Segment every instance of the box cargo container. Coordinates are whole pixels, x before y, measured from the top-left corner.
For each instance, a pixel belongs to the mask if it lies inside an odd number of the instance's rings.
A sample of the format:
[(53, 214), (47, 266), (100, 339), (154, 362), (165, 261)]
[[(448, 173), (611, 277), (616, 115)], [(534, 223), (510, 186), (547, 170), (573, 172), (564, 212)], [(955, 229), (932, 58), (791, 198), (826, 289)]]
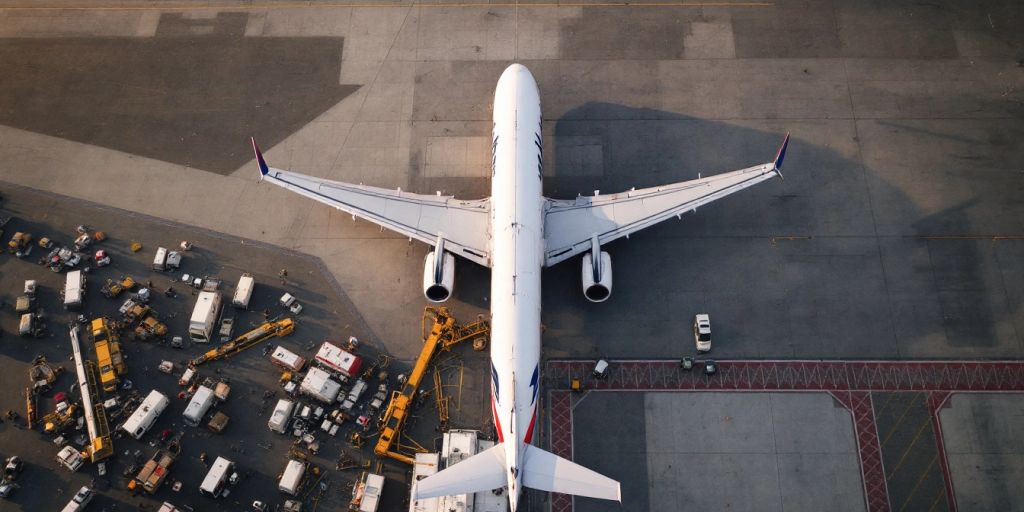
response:
[(352, 354), (329, 342), (325, 341), (321, 346), (316, 355), (315, 360), (326, 368), (339, 373), (347, 377), (351, 377), (357, 375), (361, 366), (361, 358)]
[(168, 397), (159, 391), (152, 390), (142, 403), (123, 424), (121, 429), (136, 439), (140, 439), (153, 425), (169, 403)]
[(277, 346), (272, 353), (270, 357), (272, 363), (283, 368), (298, 372), (302, 370), (306, 362), (304, 358), (280, 346)]

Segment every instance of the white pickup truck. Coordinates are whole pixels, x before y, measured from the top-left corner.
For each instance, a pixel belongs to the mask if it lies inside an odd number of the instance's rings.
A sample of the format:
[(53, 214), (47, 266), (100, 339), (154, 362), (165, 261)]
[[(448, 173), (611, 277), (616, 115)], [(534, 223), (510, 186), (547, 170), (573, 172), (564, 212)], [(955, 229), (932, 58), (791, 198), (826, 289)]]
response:
[(94, 495), (94, 491), (88, 487), (81, 487), (80, 489), (73, 497), (63, 509), (62, 512), (78, 512), (83, 511), (92, 500)]

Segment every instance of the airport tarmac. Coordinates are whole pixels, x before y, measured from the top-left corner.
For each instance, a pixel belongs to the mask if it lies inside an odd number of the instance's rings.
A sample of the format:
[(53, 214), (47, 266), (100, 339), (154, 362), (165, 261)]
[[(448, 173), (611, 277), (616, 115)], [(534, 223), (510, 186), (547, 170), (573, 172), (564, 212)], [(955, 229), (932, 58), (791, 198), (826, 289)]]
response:
[[(10, 64), (0, 92), (0, 180), (313, 255), (335, 280), (338, 299), (365, 328), (365, 340), (405, 361), (417, 354), (424, 247), (257, 181), (246, 138), (255, 134), (272, 165), (323, 177), (427, 193), (437, 190), (469, 198), (488, 194), (490, 107), (496, 78), (508, 63), (520, 60), (532, 70), (542, 91), (546, 194), (560, 198), (671, 182), (768, 161), (786, 131), (794, 134), (783, 180), (776, 180), (608, 246), (616, 267), (614, 296), (607, 304), (588, 304), (580, 293), (578, 262), (566, 262), (544, 272), (545, 357), (676, 358), (693, 353), (689, 324), (695, 312), (710, 312), (715, 334), (714, 356), (723, 359), (1020, 359), (1024, 353), (1024, 154), (1024, 34), (1024, 8), (1013, 2), (915, 4), (790, 2), (486, 4), (179, 2), (174, 10), (130, 2), (60, 2), (57, 10), (36, 2), (0, 1), (0, 59)], [(466, 317), (488, 309), (488, 272), (460, 261), (452, 308)], [(993, 422), (1000, 411), (981, 408), (977, 422)]]

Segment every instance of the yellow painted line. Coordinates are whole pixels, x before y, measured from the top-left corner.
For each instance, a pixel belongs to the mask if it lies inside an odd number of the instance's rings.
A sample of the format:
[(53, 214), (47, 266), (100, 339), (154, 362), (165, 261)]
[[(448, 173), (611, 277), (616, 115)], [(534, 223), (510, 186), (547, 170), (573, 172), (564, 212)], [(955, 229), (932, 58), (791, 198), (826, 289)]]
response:
[[(911, 500), (916, 493), (918, 489), (928, 475), (929, 472), (938, 460), (938, 455), (936, 454), (927, 467), (922, 473), (915, 485), (907, 496), (903, 504), (899, 510), (899, 512), (904, 512), (907, 508)], [(945, 491), (943, 487), (942, 491), (943, 495)], [(933, 509), (935, 504), (933, 501), (932, 507)]]
[(425, 8), (547, 8), (603, 7), (610, 8), (626, 7), (693, 8), (749, 8), (772, 7), (774, 2), (662, 2), (640, 3), (625, 2), (567, 3), (516, 3), (512, 2), (492, 3), (456, 3), (452, 2), (432, 3), (416, 2), (407, 4), (399, 3), (304, 3), (277, 3), (242, 5), (200, 5), (178, 4), (174, 5), (106, 6), (20, 6), (0, 7), (0, 11), (197, 11), (201, 10), (226, 11), (249, 11), (299, 9), (379, 8), (406, 8), (410, 7)]
[(931, 419), (929, 416), (920, 428), (915, 436), (904, 452), (899, 461), (892, 470), (886, 480), (891, 480), (905, 462), (909, 454), (913, 448), (915, 446), (927, 427), (931, 425)]
[[(885, 438), (880, 444), (880, 448), (885, 446), (891, 438), (898, 430), (906, 416), (910, 411), (916, 407), (916, 398), (913, 398), (907, 405), (895, 424), (891, 428)], [(876, 415), (877, 418), (880, 415)]]

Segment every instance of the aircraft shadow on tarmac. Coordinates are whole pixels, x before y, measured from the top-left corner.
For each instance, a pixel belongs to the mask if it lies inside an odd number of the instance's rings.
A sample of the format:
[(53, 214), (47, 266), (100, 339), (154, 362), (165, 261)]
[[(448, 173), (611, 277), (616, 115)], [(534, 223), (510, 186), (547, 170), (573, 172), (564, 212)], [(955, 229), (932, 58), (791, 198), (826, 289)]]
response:
[(0, 123), (12, 127), (223, 174), (231, 173), (252, 158), (243, 141), (252, 135), (270, 148), (358, 89), (358, 85), (339, 84), (343, 37), (244, 37), (249, 13), (219, 13), (212, 19), (187, 19), (179, 13), (164, 13), (160, 18), (155, 37), (4, 39), (0, 45), (0, 60), (6, 63), (6, 79), (0, 82)]
[[(996, 249), (989, 240), (928, 240), (948, 235), (991, 231), (989, 226), (975, 226), (969, 211), (982, 197), (925, 216), (887, 176), (830, 148), (812, 144), (796, 132), (783, 171), (786, 180), (764, 183), (683, 217), (681, 222), (670, 221), (608, 246), (615, 270), (615, 296), (608, 303), (590, 304), (580, 295), (578, 261), (566, 262), (546, 271), (544, 286), (545, 343), (549, 356), (673, 357), (693, 351), (686, 335), (693, 314), (702, 309), (717, 313), (716, 336), (729, 342), (721, 346), (719, 357), (951, 357), (996, 349), (1007, 333), (997, 325), (1013, 322), (1013, 305), (1003, 300)], [(698, 119), (668, 112), (592, 102), (567, 112), (554, 127), (554, 147), (547, 148), (546, 195), (563, 199), (599, 190), (610, 193), (685, 180), (771, 161), (786, 129), (786, 121), (773, 121), (779, 131), (764, 131), (727, 122)], [(900, 235), (880, 237), (873, 209), (901, 215), (894, 222), (908, 222)]]

